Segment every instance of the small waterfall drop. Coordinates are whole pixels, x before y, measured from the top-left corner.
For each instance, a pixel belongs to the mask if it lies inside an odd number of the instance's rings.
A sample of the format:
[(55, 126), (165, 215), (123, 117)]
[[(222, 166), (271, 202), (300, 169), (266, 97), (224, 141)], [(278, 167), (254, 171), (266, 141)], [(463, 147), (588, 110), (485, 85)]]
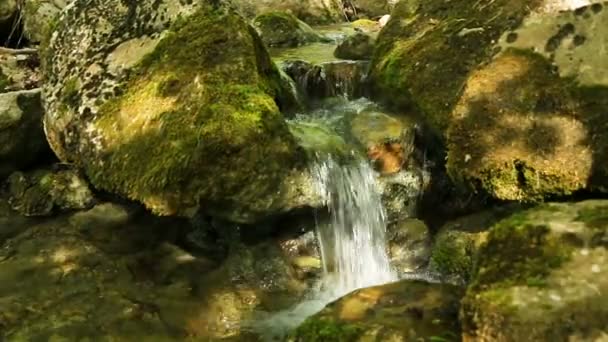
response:
[(397, 279), (396, 274), (391, 268), (386, 248), (386, 219), (380, 196), (377, 190), (374, 172), (366, 161), (361, 160), (351, 165), (339, 165), (330, 156), (314, 165), (313, 170), (317, 190), (324, 198), (331, 215), (331, 225), (318, 225), (317, 232), (323, 264), (323, 285), (332, 297), (338, 298), (356, 289), (387, 283)]

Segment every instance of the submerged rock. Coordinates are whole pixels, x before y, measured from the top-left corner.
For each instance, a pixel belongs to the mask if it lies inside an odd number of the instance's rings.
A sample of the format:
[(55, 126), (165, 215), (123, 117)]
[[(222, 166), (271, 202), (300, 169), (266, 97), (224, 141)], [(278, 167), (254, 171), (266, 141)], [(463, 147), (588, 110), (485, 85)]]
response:
[(276, 102), (284, 91), (279, 73), (253, 29), (238, 15), (221, 4), (213, 5), (207, 2), (143, 1), (126, 4), (121, 1), (75, 1), (61, 14), (56, 31), (42, 56), (46, 81), (44, 91), (47, 113), (44, 121), (48, 140), (60, 159), (82, 167), (95, 187), (139, 201), (159, 215), (188, 215), (200, 206), (209, 214), (238, 222), (253, 222), (301, 204), (288, 192), (297, 192), (292, 175), (297, 176), (302, 154), (286, 124)]
[(350, 60), (367, 60), (371, 59), (374, 47), (372, 38), (368, 35), (360, 32), (348, 37), (343, 41), (339, 44), (334, 52), (334, 56), (338, 58)]
[(458, 317), (458, 308), (462, 290), (451, 285), (433, 284), (417, 281), (402, 281), (397, 283), (358, 290), (330, 304), (319, 313), (306, 320), (292, 335), (289, 341), (406, 341), (433, 339), (447, 340), (459, 337)]
[(512, 215), (495, 225), (490, 231), (479, 252), (479, 262), (461, 309), (465, 341), (501, 340), (506, 341), (531, 340), (535, 341), (592, 340), (606, 336), (608, 323), (608, 309), (605, 304), (608, 300), (608, 201), (597, 200), (576, 203), (546, 204), (530, 210)]
[(309, 26), (305, 23), (289, 13), (271, 12), (256, 17), (253, 21), (253, 25), (259, 34), (263, 42), (270, 47), (295, 47), (309, 43), (321, 41), (322, 37)]
[(17, 91), (0, 94), (0, 181), (16, 170), (30, 166), (45, 154), (49, 152), (48, 144), (45, 137), (42, 125), (42, 118), (44, 114), (40, 97), (40, 89)]

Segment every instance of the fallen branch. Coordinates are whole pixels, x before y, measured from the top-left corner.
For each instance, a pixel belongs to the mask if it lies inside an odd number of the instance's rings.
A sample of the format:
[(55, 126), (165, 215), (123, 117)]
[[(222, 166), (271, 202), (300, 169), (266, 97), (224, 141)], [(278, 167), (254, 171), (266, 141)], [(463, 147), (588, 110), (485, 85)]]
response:
[(38, 49), (34, 48), (13, 49), (10, 48), (0, 47), (0, 54), (16, 55), (25, 54), (29, 55), (38, 53)]

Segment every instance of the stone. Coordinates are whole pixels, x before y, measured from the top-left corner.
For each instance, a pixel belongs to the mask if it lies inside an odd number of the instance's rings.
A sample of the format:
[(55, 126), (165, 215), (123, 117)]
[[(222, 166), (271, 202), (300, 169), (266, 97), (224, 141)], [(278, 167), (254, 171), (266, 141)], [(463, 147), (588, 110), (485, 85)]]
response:
[[(284, 200), (299, 201), (293, 186), (303, 164), (303, 154), (289, 130), (279, 109), (283, 83), (279, 73), (254, 30), (238, 15), (222, 3), (163, 1), (142, 1), (126, 4), (118, 0), (93, 2), (76, 0), (62, 12), (51, 40), (42, 50), (41, 57), (45, 78), (44, 94), (47, 111), (44, 121), (48, 141), (61, 161), (72, 163), (83, 169), (95, 188), (138, 201), (159, 215), (192, 215), (200, 206), (210, 215), (237, 222), (252, 223), (305, 204), (288, 203)], [(90, 17), (86, 13), (104, 13)]]
[(607, 334), (608, 314), (606, 305), (608, 289), (608, 202), (601, 200), (591, 200), (575, 203), (548, 203), (526, 211), (516, 213), (499, 222), (490, 229), (485, 243), (481, 245), (478, 261), (472, 280), (462, 304), (460, 317), (463, 325), (463, 341), (486, 341), (490, 340), (511, 341), (531, 340), (536, 341), (570, 341), (600, 340)]
[(290, 14), (278, 12), (269, 12), (258, 16), (253, 20), (252, 24), (265, 44), (270, 47), (294, 47), (304, 45), (309, 43), (321, 41), (322, 37), (317, 33), (307, 24)]
[(13, 173), (8, 179), (10, 196), (9, 200), (13, 210), (14, 210), (25, 216), (47, 216), (52, 214), (54, 210), (61, 211), (82, 210), (91, 208), (95, 203), (95, 198), (87, 183), (77, 171), (69, 169), (59, 170), (54, 171), (41, 169), (30, 172), (26, 174), (19, 172)]
[(305, 1), (297, 0), (233, 0), (233, 2), (240, 13), (246, 17), (251, 19), (261, 14), (276, 11), (291, 14), (311, 25), (327, 24), (339, 22), (344, 20), (344, 16), (341, 8), (341, 4), (339, 0), (309, 0)]
[(68, 0), (25, 0), (22, 5), (23, 27), (23, 31), (26, 38), (33, 43), (41, 43), (45, 38), (50, 37), (53, 23), (57, 18), (62, 9), (65, 8), (70, 1)]
[(0, 93), (23, 90), (31, 90), (40, 87), (40, 73), (38, 67), (39, 63), (37, 55), (29, 53), (18, 53), (14, 54), (0, 54)]
[(46, 141), (42, 125), (42, 120), (44, 113), (41, 102), (41, 92), (39, 88), (32, 90), (26, 90), (4, 93), (0, 93), (0, 181), (16, 170), (28, 167), (50, 152)]
[(457, 287), (445, 284), (432, 284), (419, 281), (404, 280), (399, 282), (355, 291), (330, 304), (320, 312), (309, 318), (295, 330), (287, 341), (394, 341), (435, 340), (456, 339), (460, 333), (457, 320), (459, 301), (463, 291)]
[(369, 35), (359, 32), (348, 37), (337, 46), (334, 52), (334, 56), (341, 59), (352, 60), (370, 60), (373, 53), (373, 40)]
[(387, 231), (388, 248), (391, 264), (396, 271), (400, 274), (414, 273), (423, 270), (427, 265), (431, 250), (431, 234), (427, 225), (422, 221), (415, 219), (404, 219), (388, 226)]
[[(404, 2), (398, 4), (390, 21), (378, 39), (376, 56), (372, 62), (370, 77), (375, 93), (395, 106), (417, 111), (435, 134), (448, 148), (446, 171), (456, 185), (499, 200), (533, 202), (556, 197), (565, 197), (582, 190), (604, 191), (607, 172), (601, 162), (607, 152), (603, 116), (608, 91), (608, 79), (602, 70), (608, 69), (607, 62), (590, 52), (603, 50), (606, 44), (604, 4), (598, 3), (571, 11), (559, 12), (545, 8), (549, 1), (496, 1), (479, 8), (457, 0), (443, 15), (441, 2), (430, 1), (423, 6), (412, 7)], [(465, 27), (455, 26), (456, 18), (471, 18)], [(486, 18), (493, 18), (491, 26), (484, 24)]]
[(362, 17), (373, 18), (378, 17), (390, 11), (392, 7), (389, 0), (351, 0), (350, 2), (354, 5), (357, 11), (357, 16)]
[(7, 38), (14, 25), (14, 21), (19, 11), (19, 5), (17, 0), (5, 0), (0, 3), (0, 28), (3, 30), (0, 36), (4, 39)]

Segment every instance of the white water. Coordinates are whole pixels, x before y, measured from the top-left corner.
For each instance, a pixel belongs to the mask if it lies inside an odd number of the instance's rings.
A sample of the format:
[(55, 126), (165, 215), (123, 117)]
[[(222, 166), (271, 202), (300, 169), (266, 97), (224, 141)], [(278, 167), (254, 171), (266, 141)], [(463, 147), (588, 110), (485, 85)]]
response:
[(323, 264), (324, 275), (323, 280), (325, 291), (329, 291), (332, 297), (338, 298), (356, 289), (387, 283), (396, 280), (396, 275), (391, 268), (386, 249), (386, 217), (376, 185), (374, 172), (366, 161), (362, 160), (353, 165), (341, 166), (329, 157), (317, 164), (313, 170), (317, 191), (324, 196), (331, 215), (331, 226), (317, 226), (317, 231)]
[(323, 265), (323, 276), (317, 286), (307, 299), (291, 309), (274, 314), (257, 322), (254, 328), (266, 340), (273, 340), (299, 325), (308, 317), (320, 311), (328, 304), (357, 289), (391, 282), (397, 280), (397, 275), (391, 268), (386, 250), (386, 227), (385, 214), (377, 188), (374, 172), (366, 161), (362, 160), (352, 165), (340, 165), (329, 156), (318, 161), (311, 170), (316, 189), (324, 198), (331, 217), (329, 224), (317, 224), (317, 232)]

